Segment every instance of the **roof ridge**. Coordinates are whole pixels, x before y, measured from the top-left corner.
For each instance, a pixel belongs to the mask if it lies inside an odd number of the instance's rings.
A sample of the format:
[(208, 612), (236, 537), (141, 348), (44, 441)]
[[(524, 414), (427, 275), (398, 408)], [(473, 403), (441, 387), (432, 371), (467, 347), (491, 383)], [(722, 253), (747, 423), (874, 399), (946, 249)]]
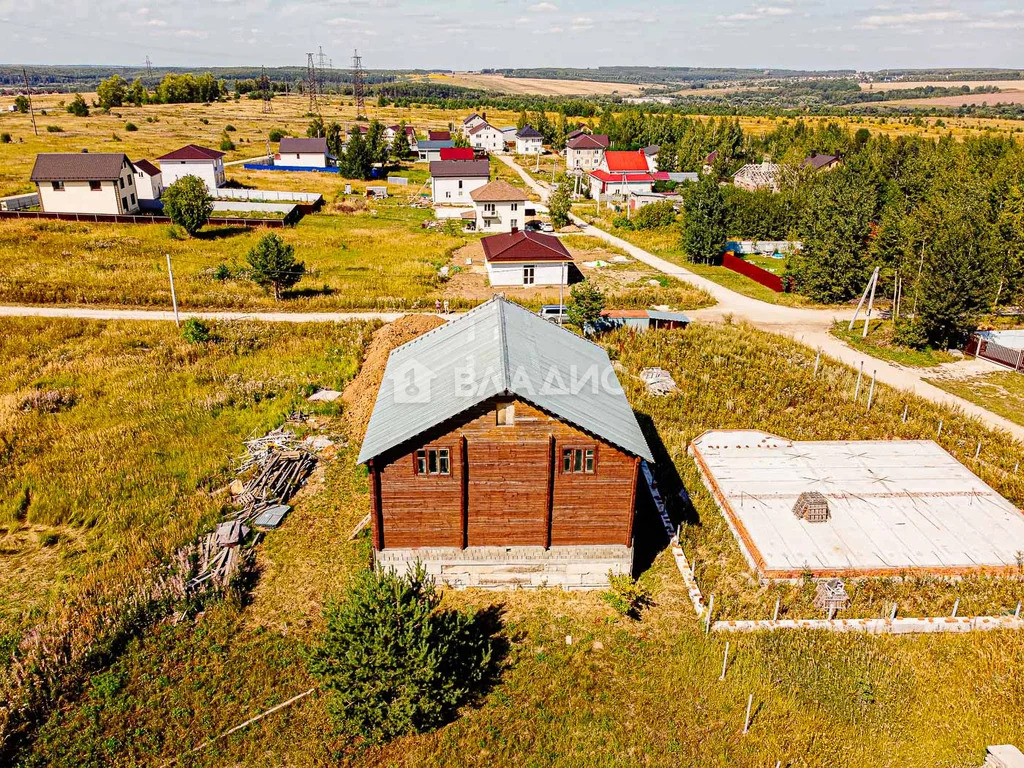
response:
[(506, 394), (511, 391), (511, 378), (505, 327), (506, 320), (505, 313), (505, 305), (508, 300), (502, 296), (495, 296), (494, 298), (498, 303), (498, 321), (497, 325), (498, 331), (498, 342), (501, 353), (502, 379), (503, 387)]

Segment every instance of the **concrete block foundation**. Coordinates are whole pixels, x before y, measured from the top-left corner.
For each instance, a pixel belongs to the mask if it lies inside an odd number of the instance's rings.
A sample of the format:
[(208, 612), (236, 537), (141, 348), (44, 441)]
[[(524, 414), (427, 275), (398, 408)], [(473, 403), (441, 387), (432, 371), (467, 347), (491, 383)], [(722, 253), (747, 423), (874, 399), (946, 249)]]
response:
[(555, 587), (576, 590), (602, 589), (608, 587), (608, 573), (632, 573), (633, 551), (631, 547), (608, 545), (604, 546), (530, 547), (497, 547), (386, 549), (375, 552), (375, 568), (405, 572), (420, 562), (437, 581), (454, 588), (505, 589)]

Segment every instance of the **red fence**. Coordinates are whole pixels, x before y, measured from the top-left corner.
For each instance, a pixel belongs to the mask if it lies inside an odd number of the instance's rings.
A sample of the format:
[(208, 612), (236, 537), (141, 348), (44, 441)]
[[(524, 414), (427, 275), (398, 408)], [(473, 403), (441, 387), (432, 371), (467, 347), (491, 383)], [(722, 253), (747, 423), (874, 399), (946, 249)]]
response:
[(1005, 366), (1014, 370), (1024, 372), (1024, 350), (1007, 347), (981, 337), (976, 334), (972, 334), (964, 350), (966, 354), (975, 356)]
[(725, 252), (722, 257), (722, 266), (747, 277), (775, 292), (786, 292), (786, 287), (781, 277), (758, 266), (735, 256), (730, 252)]
[[(65, 213), (17, 210), (19, 211), (0, 211), (0, 219), (15, 218), (56, 220), (92, 223), (164, 224), (172, 223), (169, 217), (152, 215)], [(282, 228), (287, 222), (282, 218), (262, 219), (239, 217), (212, 217), (207, 221), (210, 226), (233, 226)]]

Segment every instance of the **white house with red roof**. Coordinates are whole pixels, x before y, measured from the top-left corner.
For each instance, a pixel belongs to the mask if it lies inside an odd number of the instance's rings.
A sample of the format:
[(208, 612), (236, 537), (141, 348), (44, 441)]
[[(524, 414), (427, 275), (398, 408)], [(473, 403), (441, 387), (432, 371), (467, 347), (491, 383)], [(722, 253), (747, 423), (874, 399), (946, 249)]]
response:
[(605, 135), (593, 135), (580, 131), (569, 137), (566, 144), (565, 155), (567, 169), (579, 169), (587, 171), (598, 169), (604, 159), (604, 155), (609, 146), (609, 137)]
[(647, 157), (643, 151), (606, 151), (599, 167), (590, 172), (590, 196), (594, 199), (609, 196), (629, 196), (636, 193), (651, 193), (656, 177), (650, 172)]
[(509, 233), (485, 237), (481, 241), (485, 256), (485, 264), (491, 286), (514, 286), (518, 287), (567, 285), (569, 278), (569, 266), (572, 262), (572, 257), (559, 239), (554, 236), (531, 231), (516, 231)]
[(165, 186), (169, 186), (179, 179), (189, 175), (198, 177), (205, 183), (211, 194), (226, 183), (223, 159), (225, 153), (193, 144), (190, 144), (158, 158), (162, 180)]
[(139, 200), (155, 200), (160, 198), (163, 188), (161, 170), (146, 159), (133, 162), (135, 169), (135, 185)]
[(478, 114), (474, 112), (465, 118), (463, 121), (460, 129), (463, 136), (468, 138), (470, 131), (479, 125), (486, 123), (486, 120)]

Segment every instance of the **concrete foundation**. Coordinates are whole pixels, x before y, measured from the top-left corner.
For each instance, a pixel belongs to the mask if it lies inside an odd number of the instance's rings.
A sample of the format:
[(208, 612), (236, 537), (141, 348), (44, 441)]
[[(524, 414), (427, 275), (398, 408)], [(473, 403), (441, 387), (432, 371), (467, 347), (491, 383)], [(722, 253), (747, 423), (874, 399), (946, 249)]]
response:
[(375, 552), (376, 568), (405, 572), (419, 562), (440, 582), (454, 588), (504, 589), (554, 587), (577, 590), (602, 589), (608, 587), (608, 573), (632, 573), (633, 550), (630, 546), (607, 546), (535, 547), (495, 547), (387, 549)]

